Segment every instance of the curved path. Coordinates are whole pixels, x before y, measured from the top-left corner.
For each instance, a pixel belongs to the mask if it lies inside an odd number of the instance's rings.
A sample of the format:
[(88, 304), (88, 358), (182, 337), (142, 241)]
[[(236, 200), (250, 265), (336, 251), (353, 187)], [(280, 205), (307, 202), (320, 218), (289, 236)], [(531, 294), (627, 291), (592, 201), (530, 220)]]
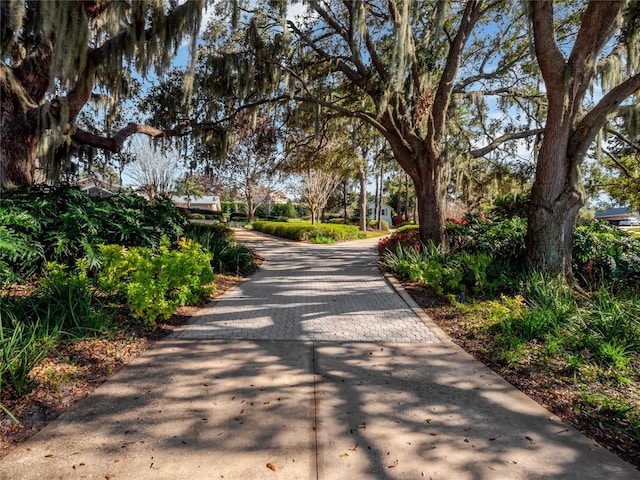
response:
[(316, 480), (419, 480), (640, 479), (639, 472), (562, 422), (449, 341), (435, 326), (429, 325), (391, 289), (376, 268), (375, 241), (369, 240), (330, 246), (300, 245), (241, 230), (238, 235), (266, 257), (262, 270), (202, 310), (190, 326), (165, 339), (121, 369), (99, 388), (0, 461), (0, 479), (195, 479), (256, 480), (269, 479)]
[(377, 266), (376, 239), (328, 245), (300, 244), (244, 230), (237, 230), (237, 237), (266, 259), (263, 267), (251, 277), (210, 307), (202, 309), (194, 318), (194, 324), (187, 330), (179, 334), (179, 338), (214, 338), (280, 340), (352, 341), (376, 341), (410, 343), (439, 342), (438, 337), (422, 322), (382, 276)]

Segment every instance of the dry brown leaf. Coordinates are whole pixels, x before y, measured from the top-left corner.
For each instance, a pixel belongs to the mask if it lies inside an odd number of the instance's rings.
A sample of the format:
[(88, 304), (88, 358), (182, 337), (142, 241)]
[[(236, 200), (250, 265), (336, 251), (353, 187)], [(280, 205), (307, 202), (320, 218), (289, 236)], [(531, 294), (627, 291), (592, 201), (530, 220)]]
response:
[(272, 470), (273, 471), (277, 471), (277, 466), (275, 464), (271, 463), (267, 463), (266, 466), (268, 468)]

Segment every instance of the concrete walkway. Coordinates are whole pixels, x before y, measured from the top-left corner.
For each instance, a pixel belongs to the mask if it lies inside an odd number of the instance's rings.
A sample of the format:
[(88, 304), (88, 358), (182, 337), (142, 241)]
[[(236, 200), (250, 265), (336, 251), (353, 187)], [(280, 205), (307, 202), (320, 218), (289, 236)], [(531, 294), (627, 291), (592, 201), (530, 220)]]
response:
[(438, 328), (414, 314), (415, 307), (403, 303), (375, 269), (375, 242), (370, 240), (332, 246), (299, 245), (245, 231), (241, 235), (267, 258), (262, 270), (202, 311), (189, 327), (164, 340), (119, 371), (100, 388), (0, 461), (0, 479), (98, 478), (103, 479), (445, 479), (640, 479), (640, 472), (569, 427), (451, 343)]

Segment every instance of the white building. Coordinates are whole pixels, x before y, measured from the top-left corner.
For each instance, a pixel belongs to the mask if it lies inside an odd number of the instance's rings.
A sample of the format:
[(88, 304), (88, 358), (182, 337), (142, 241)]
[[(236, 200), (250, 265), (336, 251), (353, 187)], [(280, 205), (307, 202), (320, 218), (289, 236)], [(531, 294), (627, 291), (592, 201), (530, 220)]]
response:
[(176, 206), (182, 208), (187, 208), (199, 210), (205, 210), (220, 214), (222, 211), (220, 200), (218, 196), (189, 197), (174, 195), (170, 198)]
[[(389, 205), (384, 202), (381, 202), (381, 206), (380, 219), (387, 221), (389, 226), (393, 225), (392, 224), (392, 209)], [(369, 220), (377, 220), (375, 213), (376, 205), (374, 201), (372, 201), (367, 203), (367, 212)]]

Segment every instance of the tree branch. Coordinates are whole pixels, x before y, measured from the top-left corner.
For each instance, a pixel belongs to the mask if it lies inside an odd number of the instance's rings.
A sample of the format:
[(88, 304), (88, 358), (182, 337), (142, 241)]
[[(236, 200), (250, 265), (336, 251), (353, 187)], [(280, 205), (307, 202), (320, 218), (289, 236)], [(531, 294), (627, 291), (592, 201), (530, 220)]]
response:
[(590, 87), (597, 70), (597, 56), (613, 36), (618, 26), (616, 21), (623, 3), (619, 1), (605, 2), (594, 1), (589, 3), (583, 16), (579, 31), (568, 61), (572, 76), (575, 80), (574, 91), (574, 98), (582, 99)]
[(634, 142), (619, 132), (610, 128), (607, 128), (606, 131), (607, 133), (611, 134), (620, 140), (625, 144), (636, 151), (640, 153), (640, 144), (638, 144)]
[[(306, 35), (302, 31), (297, 28), (293, 22), (289, 21), (288, 24), (290, 29), (306, 44), (317, 54), (322, 58), (328, 60), (332, 58), (330, 54), (320, 47)], [(340, 59), (336, 62), (336, 68), (343, 73), (355, 84), (362, 88), (363, 80), (361, 76), (354, 70), (349, 67), (344, 60)]]
[(462, 52), (471, 32), (477, 21), (481, 12), (482, 0), (468, 0), (461, 21), (458, 31), (455, 36), (449, 50), (445, 66), (435, 94), (431, 111), (437, 113), (437, 115), (433, 115), (431, 128), (428, 134), (433, 144), (438, 144), (443, 135), (446, 121), (446, 117), (453, 87), (453, 82), (458, 71), (462, 57)]
[(629, 171), (623, 164), (618, 161), (616, 157), (609, 152), (603, 149), (603, 153), (612, 160), (627, 178), (634, 178)]
[(601, 98), (597, 105), (587, 114), (583, 118), (572, 135), (569, 144), (569, 151), (574, 151), (577, 158), (582, 158), (586, 153), (590, 145), (597, 133), (603, 126), (608, 116), (616, 110), (622, 102), (634, 93), (640, 90), (640, 74), (636, 74), (618, 85)]
[[(547, 85), (563, 85), (565, 59), (556, 42), (555, 37), (553, 10), (553, 0), (531, 0), (530, 4), (533, 26), (534, 43), (536, 55), (541, 71), (543, 77)], [(562, 97), (562, 90), (553, 95), (553, 92), (549, 92), (550, 95)]]
[(525, 138), (535, 135), (538, 135), (544, 132), (544, 128), (540, 128), (536, 129), (532, 129), (518, 132), (513, 132), (505, 134), (495, 139), (489, 144), (481, 148), (473, 150), (469, 152), (471, 156), (475, 158), (480, 157), (494, 150), (507, 141)]
[(106, 137), (94, 134), (78, 128), (71, 134), (71, 138), (79, 143), (107, 150), (116, 153), (120, 152), (124, 143), (129, 136), (139, 133), (147, 135), (154, 138), (164, 137), (164, 138), (180, 136), (184, 133), (182, 128), (190, 124), (187, 120), (174, 129), (168, 129), (162, 130), (151, 126), (134, 123), (130, 123), (119, 131), (113, 137)]

